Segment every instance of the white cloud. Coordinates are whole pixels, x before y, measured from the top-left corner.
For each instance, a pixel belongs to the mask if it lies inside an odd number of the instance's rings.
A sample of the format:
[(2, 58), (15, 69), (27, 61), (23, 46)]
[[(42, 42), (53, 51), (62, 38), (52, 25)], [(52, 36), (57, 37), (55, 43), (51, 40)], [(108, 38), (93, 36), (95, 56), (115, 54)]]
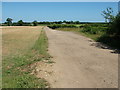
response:
[(5, 2), (119, 2), (120, 0), (0, 0), (0, 1)]

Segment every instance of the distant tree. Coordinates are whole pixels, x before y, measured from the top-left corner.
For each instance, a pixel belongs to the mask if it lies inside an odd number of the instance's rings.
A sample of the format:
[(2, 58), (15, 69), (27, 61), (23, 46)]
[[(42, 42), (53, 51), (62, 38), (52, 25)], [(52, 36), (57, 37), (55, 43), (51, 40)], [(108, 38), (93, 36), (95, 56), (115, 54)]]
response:
[(63, 23), (64, 23), (68, 22), (64, 20)]
[(70, 20), (70, 24), (73, 24), (75, 22), (71, 21)]
[(32, 22), (33, 24), (33, 26), (37, 26), (38, 24), (38, 22), (36, 20)]
[(58, 24), (62, 24), (62, 21), (58, 21)]
[(7, 25), (10, 26), (12, 25), (12, 20), (14, 19), (8, 18), (5, 20), (7, 21)]
[(80, 22), (79, 21), (75, 21), (75, 24), (79, 24)]
[(24, 24), (25, 23), (21, 20), (20, 19), (17, 23), (18, 26), (23, 26)]
[(113, 18), (115, 18), (113, 14), (113, 9), (109, 7), (110, 8), (105, 9), (107, 10), (102, 11), (102, 15), (105, 19), (105, 22), (108, 22), (106, 21), (111, 22), (115, 19)]

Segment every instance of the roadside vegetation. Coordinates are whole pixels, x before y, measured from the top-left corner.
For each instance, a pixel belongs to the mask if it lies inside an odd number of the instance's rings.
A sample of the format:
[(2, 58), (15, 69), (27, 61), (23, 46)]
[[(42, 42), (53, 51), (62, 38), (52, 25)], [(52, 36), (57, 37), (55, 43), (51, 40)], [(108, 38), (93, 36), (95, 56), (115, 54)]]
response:
[(93, 23), (89, 24), (80, 24), (72, 25), (74, 27), (70, 27), (71, 25), (70, 26), (68, 25), (61, 25), (59, 26), (61, 27), (57, 27), (60, 25), (50, 25), (48, 27), (53, 29), (65, 31), (71, 31), (82, 34), (83, 35), (87, 36), (95, 40), (98, 38), (96, 37), (99, 37), (105, 33), (107, 28), (108, 28), (108, 24), (104, 23), (103, 24), (99, 23)]
[(67, 25), (58, 24), (55, 24), (47, 26), (53, 29), (60, 28), (76, 28), (77, 26), (70, 24), (72, 25), (66, 24)]
[(120, 49), (120, 42), (119, 44), (120, 36), (120, 13), (119, 13), (115, 16), (112, 15), (113, 12), (111, 8), (107, 8), (105, 12), (104, 10), (102, 15), (104, 16), (106, 23), (94, 23), (80, 24), (66, 25), (68, 24), (64, 25), (60, 25), (56, 24), (53, 25), (49, 25), (47, 26), (53, 29), (65, 31), (71, 31), (79, 33), (93, 39), (94, 40), (98, 42), (100, 42), (109, 46), (113, 48)]
[[(31, 73), (32, 71), (35, 67), (31, 67), (31, 65), (37, 62), (45, 60), (50, 60), (50, 56), (47, 52), (48, 43), (47, 42), (47, 38), (45, 33), (42, 29), (41, 27), (34, 28), (30, 27), (20, 27), (14, 28), (10, 27), (12, 28), (3, 28), (3, 52), (2, 69), (2, 88), (44, 88), (49, 86), (48, 82), (42, 78), (38, 78), (33, 74)], [(19, 30), (14, 32), (11, 33), (7, 33), (8, 30), (11, 31), (10, 29), (14, 30), (12, 29)], [(29, 32), (29, 36), (28, 34)], [(28, 29), (30, 30), (27, 30)], [(21, 36), (23, 37), (20, 37)]]
[(52, 28), (52, 26), (47, 26), (53, 29), (65, 31), (70, 31), (78, 33), (88, 37), (98, 42), (100, 42), (109, 46), (113, 48), (115, 48), (120, 49), (120, 44), (118, 43), (120, 39), (120, 34), (119, 36), (117, 31), (116, 33), (118, 34), (112, 33), (110, 35), (110, 31), (111, 31), (115, 30), (111, 28), (113, 27), (107, 23), (106, 24), (102, 24), (96, 23), (97, 24), (93, 23), (95, 24), (86, 24), (82, 25), (81, 23), (78, 28), (75, 24), (75, 26), (71, 28), (72, 27), (66, 27), (62, 26), (58, 28), (53, 28), (58, 26), (56, 25), (55, 27), (55, 24)]

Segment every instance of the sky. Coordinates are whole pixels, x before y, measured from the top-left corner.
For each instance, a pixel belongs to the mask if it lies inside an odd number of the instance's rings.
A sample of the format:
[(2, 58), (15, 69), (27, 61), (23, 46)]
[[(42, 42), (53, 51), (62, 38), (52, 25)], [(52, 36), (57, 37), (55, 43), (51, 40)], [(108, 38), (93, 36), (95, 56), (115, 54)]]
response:
[(90, 22), (104, 22), (104, 19), (102, 15), (101, 16), (102, 11), (106, 9), (108, 7), (112, 7), (114, 11), (114, 13), (115, 15), (118, 11), (118, 2), (2, 2), (2, 21), (5, 22), (6, 18), (10, 17), (11, 18), (13, 19), (13, 22), (17, 22), (18, 20), (22, 20), (26, 22), (30, 22), (35, 20), (40, 21), (61, 21), (65, 20), (69, 21), (73, 20), (73, 21)]
[(116, 2), (120, 1), (120, 0), (0, 0), (3, 2)]

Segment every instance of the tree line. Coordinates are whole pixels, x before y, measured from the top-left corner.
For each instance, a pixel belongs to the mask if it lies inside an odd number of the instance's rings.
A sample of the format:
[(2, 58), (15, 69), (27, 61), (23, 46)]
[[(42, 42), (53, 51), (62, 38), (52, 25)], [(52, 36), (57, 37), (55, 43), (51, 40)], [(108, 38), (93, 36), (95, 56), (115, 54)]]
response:
[(17, 21), (19, 22), (11, 22), (14, 20), (11, 18), (7, 18), (5, 23), (2, 23), (3, 26), (37, 26), (38, 24), (38, 22), (36, 20), (32, 22), (25, 22), (22, 20)]
[(25, 22), (22, 20), (17, 21), (19, 22), (11, 22), (14, 20), (11, 18), (7, 18), (5, 23), (2, 23), (2, 25), (7, 26), (36, 26), (40, 24), (50, 25), (51, 24), (76, 24), (89, 23), (87, 22), (73, 21), (65, 21), (67, 20), (61, 21), (56, 21), (50, 22), (46, 21), (40, 22), (36, 21), (36, 20), (32, 22)]

